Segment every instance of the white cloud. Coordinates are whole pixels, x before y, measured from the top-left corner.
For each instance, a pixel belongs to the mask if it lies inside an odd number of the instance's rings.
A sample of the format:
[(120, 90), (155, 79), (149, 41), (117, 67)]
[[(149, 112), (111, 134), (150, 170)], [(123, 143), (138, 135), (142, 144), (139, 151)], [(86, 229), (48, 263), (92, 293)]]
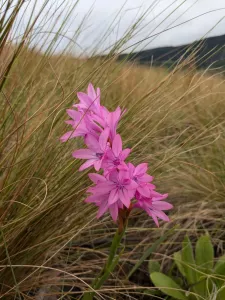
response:
[[(123, 2), (122, 0), (80, 0), (71, 18), (69, 27), (67, 31), (67, 36), (72, 37), (85, 16), (86, 18), (82, 24), (82, 28), (76, 36), (76, 41), (84, 51), (80, 51), (79, 47), (74, 46), (75, 53), (89, 53), (95, 49), (100, 52), (116, 42), (115, 41), (122, 37), (125, 31), (137, 22), (139, 17), (146, 13), (145, 17), (141, 20), (135, 36), (126, 44), (127, 47), (138, 42), (137, 49), (150, 48), (171, 45), (178, 45), (191, 42), (202, 37), (207, 34), (209, 36), (225, 34), (225, 19), (221, 19), (225, 16), (225, 0), (133, 0), (128, 0)], [(139, 44), (141, 40), (175, 26), (179, 24), (183, 24), (160, 34)], [(63, 17), (58, 17), (57, 28), (61, 25)], [(61, 43), (59, 49), (63, 48), (66, 42), (65, 38)], [(40, 7), (44, 0), (40, 0), (39, 7)], [(68, 0), (72, 5), (75, 0)], [(190, 20), (198, 15), (199, 17), (191, 21)], [(23, 18), (27, 18), (28, 10)], [(52, 0), (52, 5), (56, 1)], [(215, 12), (207, 13), (211, 11)]]

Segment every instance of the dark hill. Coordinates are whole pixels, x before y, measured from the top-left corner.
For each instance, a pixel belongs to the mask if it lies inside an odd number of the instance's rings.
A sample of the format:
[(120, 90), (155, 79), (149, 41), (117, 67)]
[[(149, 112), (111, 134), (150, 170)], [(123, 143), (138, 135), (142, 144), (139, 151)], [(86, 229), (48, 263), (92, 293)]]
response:
[(130, 54), (123, 54), (119, 56), (119, 60), (128, 59), (126, 60), (135, 61), (141, 64), (157, 66), (171, 66), (178, 61), (182, 61), (187, 58), (192, 54), (195, 53), (195, 63), (196, 67), (201, 68), (208, 68), (210, 65), (212, 68), (221, 67), (225, 67), (225, 34), (220, 36), (210, 37), (203, 40), (194, 42), (192, 44), (174, 47), (164, 47), (141, 51)]

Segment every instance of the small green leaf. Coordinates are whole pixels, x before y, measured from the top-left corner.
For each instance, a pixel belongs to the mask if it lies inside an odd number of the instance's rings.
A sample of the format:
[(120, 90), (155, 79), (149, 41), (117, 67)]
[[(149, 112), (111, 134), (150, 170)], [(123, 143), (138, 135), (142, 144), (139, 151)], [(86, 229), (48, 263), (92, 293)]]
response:
[(150, 276), (153, 283), (157, 288), (165, 294), (172, 297), (176, 299), (182, 300), (186, 300), (187, 298), (181, 287), (169, 277), (159, 272), (155, 272), (150, 275)]
[(196, 255), (196, 264), (201, 267), (208, 270), (212, 270), (213, 266), (214, 256), (214, 251), (213, 246), (211, 242), (210, 238), (208, 235), (204, 235), (199, 238), (196, 244), (196, 251), (195, 249)]
[(196, 267), (194, 258), (192, 246), (190, 241), (188, 237), (185, 237), (185, 238), (182, 244), (182, 250), (181, 255), (183, 263), (183, 267), (185, 275), (186, 278), (189, 284), (193, 284), (196, 283), (197, 279)]
[[(215, 265), (214, 272), (215, 270), (215, 274), (219, 272), (217, 271), (221, 272), (224, 268), (225, 271), (225, 255), (224, 255), (222, 256), (218, 259), (218, 260)], [(218, 273), (221, 274), (223, 273)], [(225, 273), (224, 274), (225, 276)]]
[(174, 261), (180, 273), (185, 277), (185, 270), (184, 270), (182, 262), (182, 258), (181, 251), (177, 252), (175, 252), (174, 255)]
[(175, 276), (170, 276), (170, 278), (174, 280), (178, 285), (183, 286), (183, 281), (181, 277)]
[(217, 300), (224, 300), (225, 298), (225, 286), (223, 286), (218, 292), (216, 299)]
[(154, 272), (159, 272), (160, 270), (160, 265), (157, 261), (151, 260), (149, 260), (148, 266), (149, 274), (153, 273)]
[[(218, 276), (218, 278), (214, 280), (218, 287), (221, 287), (223, 284), (225, 280), (225, 278), (223, 278), (225, 275), (225, 255), (221, 256), (219, 260), (217, 262), (215, 266), (214, 271), (215, 276)], [(222, 279), (217, 279), (220, 278)]]

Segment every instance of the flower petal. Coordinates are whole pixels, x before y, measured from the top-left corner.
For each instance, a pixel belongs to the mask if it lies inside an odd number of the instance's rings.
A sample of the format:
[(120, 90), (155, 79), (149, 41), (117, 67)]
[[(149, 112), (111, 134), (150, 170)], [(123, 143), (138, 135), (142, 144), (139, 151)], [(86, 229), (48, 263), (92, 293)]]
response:
[(99, 201), (99, 196), (93, 195), (90, 196), (85, 199), (86, 204), (87, 203), (98, 203)]
[(80, 159), (94, 159), (96, 160), (97, 158), (94, 151), (93, 151), (89, 149), (81, 149), (74, 151), (72, 154), (73, 157)]
[(171, 220), (169, 218), (164, 212), (156, 210), (152, 210), (152, 214), (153, 214), (159, 218), (165, 221), (169, 222)]
[(116, 221), (118, 217), (118, 208), (117, 203), (115, 203), (109, 206), (109, 210), (113, 220)]
[(160, 201), (166, 199), (168, 196), (168, 194), (161, 194), (153, 190), (152, 192), (151, 190), (152, 197), (154, 202), (155, 201)]
[(80, 120), (81, 115), (78, 111), (71, 109), (67, 109), (66, 111), (67, 113), (73, 120), (78, 121)]
[(113, 140), (112, 146), (112, 150), (115, 156), (118, 157), (122, 150), (122, 140), (120, 135), (118, 134), (116, 134), (115, 138)]
[(105, 182), (106, 180), (107, 179), (103, 176), (99, 174), (95, 173), (89, 173), (88, 175), (91, 181), (96, 184), (100, 182)]
[(99, 160), (99, 159), (95, 161), (94, 166), (95, 170), (98, 171), (100, 170), (102, 164), (102, 160)]
[(120, 155), (120, 159), (123, 161), (127, 158), (131, 151), (131, 149), (127, 148), (123, 150)]
[(103, 201), (103, 203), (102, 201), (99, 207), (99, 209), (97, 215), (97, 219), (98, 219), (107, 211), (108, 207), (107, 201)]
[(104, 129), (104, 131), (100, 134), (99, 139), (99, 143), (100, 147), (104, 153), (105, 149), (106, 151), (107, 140), (108, 142), (109, 132), (110, 130), (111, 129), (108, 128)]
[(159, 227), (159, 223), (157, 217), (153, 214), (155, 213), (151, 213), (148, 215), (150, 215), (157, 226), (158, 227)]
[(66, 142), (67, 141), (71, 138), (73, 131), (68, 131), (70, 132), (66, 132), (61, 138), (60, 136), (60, 141), (62, 142)]
[(115, 189), (117, 188), (113, 189), (110, 193), (108, 201), (109, 205), (113, 204), (113, 203), (117, 202), (117, 201), (119, 197), (117, 189)]
[(139, 185), (137, 189), (137, 190), (142, 196), (146, 197), (150, 197), (151, 194), (149, 188), (145, 185)]
[(119, 190), (119, 198), (124, 205), (128, 208), (129, 208), (130, 204), (130, 198), (126, 192), (124, 194), (124, 189), (122, 190), (123, 189)]
[(148, 164), (147, 163), (144, 163), (140, 164), (135, 168), (134, 175), (138, 175), (146, 173), (146, 172), (148, 168)]
[(88, 160), (83, 164), (80, 166), (79, 171), (82, 171), (90, 167), (91, 166), (93, 166), (95, 161), (97, 160), (94, 159), (90, 159)]
[(100, 147), (99, 144), (98, 139), (91, 134), (87, 134), (87, 136), (85, 138), (85, 143), (89, 149), (90, 149), (96, 152), (96, 153), (100, 153), (102, 152)]
[(151, 182), (153, 180), (153, 176), (151, 176), (146, 173), (147, 174), (142, 174), (144, 175), (140, 176), (139, 181), (144, 182)]
[(106, 194), (110, 193), (115, 186), (114, 183), (113, 183), (106, 181), (105, 182), (101, 182), (96, 185), (95, 190), (95, 194), (97, 195)]
[(109, 176), (109, 180), (116, 183), (118, 182), (118, 171), (116, 170), (114, 170), (110, 172)]
[(92, 84), (90, 82), (87, 89), (88, 96), (92, 99), (94, 100), (96, 97), (96, 93), (94, 88)]
[(92, 102), (92, 99), (86, 94), (82, 92), (78, 92), (77, 95), (78, 98), (82, 104), (85, 104), (86, 108), (90, 108), (88, 107), (91, 106)]
[(138, 188), (138, 184), (133, 180), (131, 180), (129, 184), (129, 189), (134, 189), (134, 190)]
[(152, 204), (153, 209), (158, 210), (169, 210), (173, 208), (173, 205), (167, 202), (163, 201), (153, 201)]

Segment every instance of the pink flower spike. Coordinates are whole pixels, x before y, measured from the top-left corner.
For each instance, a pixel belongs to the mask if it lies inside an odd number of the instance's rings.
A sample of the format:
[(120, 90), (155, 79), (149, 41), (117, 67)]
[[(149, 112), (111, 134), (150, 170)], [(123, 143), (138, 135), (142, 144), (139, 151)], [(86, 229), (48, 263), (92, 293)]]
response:
[[(89, 83), (86, 93), (78, 91), (77, 96), (79, 100), (78, 104), (73, 105), (73, 109), (66, 109), (70, 119), (65, 122), (73, 128), (64, 134), (60, 139), (63, 143), (75, 137), (83, 137), (86, 145), (86, 149), (80, 149), (73, 152), (73, 157), (86, 160), (78, 169), (81, 171), (93, 166), (96, 171), (103, 169), (103, 175), (92, 173), (88, 175), (93, 184), (86, 191), (90, 194), (85, 201), (89, 203), (92, 203), (98, 207), (97, 219), (108, 211), (115, 222), (118, 218), (119, 210), (121, 210), (121, 217), (128, 216), (133, 207), (140, 208), (146, 211), (152, 218), (156, 225), (159, 226), (158, 218), (167, 222), (170, 218), (163, 212), (174, 208), (171, 204), (165, 201), (169, 194), (161, 194), (155, 191), (156, 186), (152, 183), (153, 177), (147, 173), (148, 167), (147, 163), (142, 163), (136, 166), (130, 163), (126, 164), (125, 161), (132, 150), (128, 148), (123, 150), (122, 140), (120, 135), (117, 132), (118, 123), (126, 110), (122, 110), (118, 106), (115, 111), (111, 112), (105, 107), (100, 105), (100, 88), (95, 89), (93, 85)], [(134, 202), (131, 204), (132, 198)]]
[(91, 166), (94, 166), (96, 171), (99, 171), (101, 167), (104, 158), (107, 150), (107, 142), (109, 134), (109, 128), (106, 128), (101, 134), (98, 141), (93, 135), (88, 135), (85, 140), (87, 144), (89, 147), (89, 149), (79, 149), (72, 153), (73, 157), (81, 159), (86, 159), (89, 160), (82, 165), (81, 166), (79, 170), (81, 171)]

